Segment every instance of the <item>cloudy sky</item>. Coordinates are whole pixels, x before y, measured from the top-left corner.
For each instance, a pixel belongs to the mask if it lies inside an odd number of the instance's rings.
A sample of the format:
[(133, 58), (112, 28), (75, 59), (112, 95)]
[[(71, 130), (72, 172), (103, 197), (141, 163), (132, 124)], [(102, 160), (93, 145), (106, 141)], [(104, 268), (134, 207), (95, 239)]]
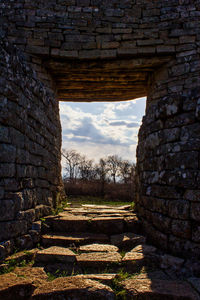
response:
[(80, 153), (86, 155), (87, 157), (96, 161), (100, 158), (109, 155), (117, 154), (123, 158), (135, 161), (135, 156), (138, 130), (141, 124), (141, 119), (145, 112), (146, 98), (141, 98), (135, 100), (120, 102), (111, 102), (113, 103), (103, 102), (99, 103), (95, 102), (90, 103), (60, 102), (60, 112), (62, 128), (62, 148), (69, 149), (75, 149)]

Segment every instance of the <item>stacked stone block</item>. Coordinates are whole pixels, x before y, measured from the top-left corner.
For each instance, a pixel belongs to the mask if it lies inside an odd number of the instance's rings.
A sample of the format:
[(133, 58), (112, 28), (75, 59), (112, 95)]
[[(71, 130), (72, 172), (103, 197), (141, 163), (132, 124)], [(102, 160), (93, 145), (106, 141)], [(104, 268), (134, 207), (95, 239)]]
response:
[[(36, 73), (43, 85), (36, 79), (36, 87), (22, 84), (24, 76), (33, 76), (31, 72), (21, 68), (18, 77), (9, 78), (3, 75), (5, 87), (7, 82), (11, 88), (2, 94), (11, 101), (5, 102), (3, 97), (1, 104), (9, 117), (3, 118), (1, 122), (3, 126), (1, 137), (4, 145), (1, 171), (4, 178), (0, 185), (11, 193), (23, 192), (26, 208), (17, 208), (14, 212), (10, 208), (15, 198), (9, 198), (1, 191), (2, 207), (6, 207), (2, 216), (8, 220), (14, 220), (19, 211), (32, 209), (33, 203), (44, 204), (51, 207), (52, 191), (57, 190), (59, 185), (60, 134), (59, 115), (56, 100), (98, 100), (115, 98), (120, 101), (120, 93), (114, 93), (120, 89), (115, 81), (105, 90), (106, 75), (110, 72), (108, 61), (115, 71), (113, 78), (123, 78), (120, 83), (123, 88), (121, 94), (122, 100), (147, 95), (147, 109), (139, 135), (139, 143), (137, 153), (137, 185), (136, 208), (142, 220), (148, 236), (153, 241), (169, 251), (184, 256), (200, 256), (200, 167), (199, 163), (200, 135), (200, 78), (200, 49), (200, 0), (110, 0), (49, 0), (39, 1), (21, 0), (17, 1), (3, 0), (0, 4), (1, 25), (0, 31), (7, 39), (24, 53), (26, 62)], [(97, 86), (89, 90), (87, 79), (79, 73), (88, 74), (90, 69), (90, 82), (98, 82)], [(7, 71), (6, 64), (12, 58), (15, 62), (17, 56), (11, 53), (2, 68)], [(74, 84), (75, 75), (80, 76), (80, 86)], [(134, 79), (131, 83), (123, 79), (131, 74)], [(32, 102), (26, 104), (27, 94), (31, 96)], [(23, 179), (21, 187), (15, 178)], [(45, 195), (40, 192), (36, 195), (35, 189), (41, 189)], [(13, 98), (21, 99), (20, 106)], [(98, 73), (94, 68), (98, 64)], [(127, 90), (123, 85), (127, 83)], [(12, 72), (17, 69), (13, 66)], [(76, 66), (80, 63), (80, 69)], [(132, 64), (130, 69), (130, 59)]]
[(59, 191), (60, 177), (60, 124), (58, 108), (58, 103), (55, 99), (53, 93), (49, 90), (38, 80), (36, 75), (24, 61), (24, 58), (19, 51), (7, 42), (0, 41), (0, 59), (1, 63), (0, 68), (0, 250), (0, 254), (3, 256), (15, 248), (25, 248), (33, 246), (39, 239), (39, 224), (34, 222), (38, 220), (43, 216), (51, 213), (52, 209), (55, 204), (55, 200)]

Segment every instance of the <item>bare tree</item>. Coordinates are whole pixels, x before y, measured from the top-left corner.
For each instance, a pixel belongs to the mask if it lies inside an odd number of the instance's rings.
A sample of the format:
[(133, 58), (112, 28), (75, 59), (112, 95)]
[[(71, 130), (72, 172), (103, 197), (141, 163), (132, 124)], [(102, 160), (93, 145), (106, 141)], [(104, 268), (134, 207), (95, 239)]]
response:
[(95, 176), (95, 174), (93, 164), (93, 160), (89, 160), (84, 156), (82, 156), (80, 162), (79, 166), (80, 178), (83, 180), (93, 180)]
[(76, 180), (77, 177), (79, 172), (79, 166), (81, 159), (81, 155), (75, 150), (69, 150), (63, 149), (62, 152), (62, 154), (65, 159), (66, 166), (65, 169), (67, 172), (68, 178), (71, 180)]
[(132, 167), (133, 167), (130, 161), (126, 160), (121, 160), (119, 163), (119, 175), (123, 183), (124, 181), (125, 185), (130, 179), (132, 171)]
[(101, 196), (104, 197), (105, 190), (105, 186), (108, 169), (107, 166), (106, 159), (101, 158), (99, 161), (100, 162), (96, 165), (96, 169), (97, 177), (99, 178), (101, 185)]
[(108, 156), (107, 160), (107, 164), (108, 168), (110, 174), (113, 179), (113, 182), (116, 183), (116, 178), (119, 174), (119, 166), (121, 162), (121, 158), (120, 157), (116, 155), (111, 155), (113, 156)]

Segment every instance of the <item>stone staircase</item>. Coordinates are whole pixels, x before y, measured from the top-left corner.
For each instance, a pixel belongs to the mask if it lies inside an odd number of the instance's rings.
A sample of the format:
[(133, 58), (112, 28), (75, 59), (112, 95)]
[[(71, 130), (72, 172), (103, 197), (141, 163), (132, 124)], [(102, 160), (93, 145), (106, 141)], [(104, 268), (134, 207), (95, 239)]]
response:
[(129, 206), (111, 207), (113, 206), (83, 205), (79, 207), (68, 207), (59, 215), (46, 217), (42, 224), (43, 233), (41, 242), (42, 248), (34, 251), (34, 262), (31, 266), (14, 269), (11, 273), (0, 276), (0, 299), (12, 299), (14, 294), (16, 299), (70, 299), (128, 299), (200, 299), (200, 278), (188, 274), (185, 268), (186, 260), (171, 256), (146, 243), (146, 238), (142, 235), (140, 222)]

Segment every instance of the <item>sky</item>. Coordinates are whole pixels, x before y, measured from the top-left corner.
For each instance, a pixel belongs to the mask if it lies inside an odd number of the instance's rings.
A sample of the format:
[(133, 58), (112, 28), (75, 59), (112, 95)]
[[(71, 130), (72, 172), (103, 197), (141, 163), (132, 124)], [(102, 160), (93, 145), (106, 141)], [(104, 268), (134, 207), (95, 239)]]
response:
[(115, 102), (86, 102), (82, 103), (78, 102), (60, 102), (60, 113), (62, 128), (62, 148), (77, 150), (81, 155), (86, 155), (88, 159), (92, 159), (96, 162), (101, 158), (111, 155), (117, 155), (125, 159), (135, 162), (136, 156), (137, 137), (139, 128), (141, 124), (142, 118), (145, 112), (146, 98), (140, 98), (131, 101)]

